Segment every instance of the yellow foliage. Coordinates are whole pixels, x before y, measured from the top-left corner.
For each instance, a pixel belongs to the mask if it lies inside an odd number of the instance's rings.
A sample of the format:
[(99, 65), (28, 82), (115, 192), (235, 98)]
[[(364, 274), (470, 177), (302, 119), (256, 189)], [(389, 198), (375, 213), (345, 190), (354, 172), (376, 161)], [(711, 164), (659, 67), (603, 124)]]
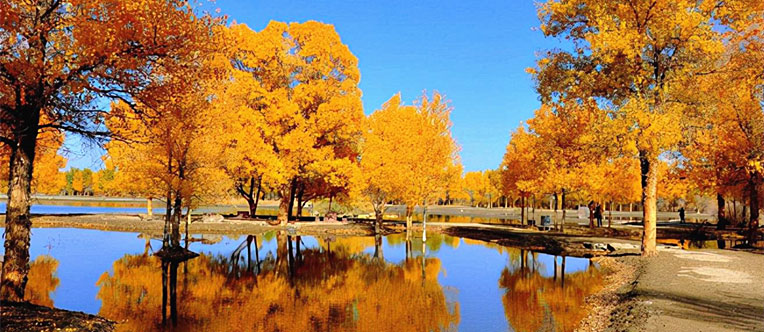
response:
[[(270, 331), (274, 330), (371, 331), (424, 331), (454, 328), (459, 321), (458, 305), (447, 301), (437, 280), (441, 265), (436, 258), (427, 258), (423, 269), (422, 260), (412, 260), (396, 265), (378, 261), (364, 254), (353, 254), (335, 251), (333, 246), (331, 253), (314, 249), (303, 250), (292, 275), (287, 274), (286, 257), (268, 258), (261, 266), (271, 266), (256, 275), (244, 272), (236, 274), (237, 264), (203, 254), (178, 268), (178, 329), (195, 329), (207, 331)], [(120, 331), (144, 330), (161, 330), (161, 263), (156, 257), (128, 255), (114, 263), (113, 273), (104, 273), (98, 282), (99, 290), (98, 297), (103, 303), (99, 315), (121, 322), (116, 329)], [(331, 264), (327, 263), (327, 255), (332, 255)], [(279, 249), (279, 254), (286, 254), (286, 250)]]

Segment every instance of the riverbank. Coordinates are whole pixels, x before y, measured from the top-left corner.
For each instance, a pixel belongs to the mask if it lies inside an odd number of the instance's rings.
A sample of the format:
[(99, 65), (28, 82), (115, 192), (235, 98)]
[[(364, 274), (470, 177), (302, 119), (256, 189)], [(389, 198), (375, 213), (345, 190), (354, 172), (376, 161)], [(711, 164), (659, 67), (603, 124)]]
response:
[(114, 330), (114, 322), (108, 320), (98, 316), (77, 312), (36, 305), (28, 303), (23, 303), (2, 301), (0, 304), (0, 320), (3, 332), (9, 332), (78, 331), (103, 332), (109, 332)]
[[(474, 223), (448, 223), (436, 222), (427, 224), (427, 231), (483, 241), (555, 255), (581, 257), (590, 257), (606, 255), (614, 253), (638, 252), (639, 246), (633, 239), (638, 235), (630, 230), (604, 229), (591, 230), (587, 228), (572, 226), (568, 227), (565, 233), (548, 231), (543, 232), (534, 227), (515, 225), (501, 225)], [(249, 220), (232, 218), (214, 222), (193, 222), (188, 225), (188, 234), (209, 234), (228, 235), (259, 234), (269, 231), (286, 231), (294, 235), (317, 236), (374, 236), (373, 224), (366, 222), (297, 222), (282, 226), (272, 226), (261, 220)], [(32, 228), (79, 228), (111, 231), (134, 232), (160, 236), (164, 229), (164, 221), (157, 218), (148, 219), (140, 215), (89, 214), (85, 215), (32, 215)], [(405, 232), (405, 225), (400, 222), (386, 222), (383, 234)], [(419, 237), (423, 229), (422, 224), (416, 222), (412, 230)], [(185, 223), (181, 223), (181, 232), (186, 233)], [(4, 216), (0, 216), (0, 226), (4, 226)]]

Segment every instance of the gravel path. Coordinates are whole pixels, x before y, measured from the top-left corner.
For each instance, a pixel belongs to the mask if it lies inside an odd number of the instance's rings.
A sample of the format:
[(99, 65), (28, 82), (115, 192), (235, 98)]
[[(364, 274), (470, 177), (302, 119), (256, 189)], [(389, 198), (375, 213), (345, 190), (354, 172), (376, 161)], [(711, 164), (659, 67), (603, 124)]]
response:
[(657, 257), (644, 260), (633, 291), (636, 295), (633, 316), (640, 316), (640, 310), (646, 318), (641, 321), (642, 328), (647, 331), (764, 331), (764, 255), (738, 251), (715, 250), (690, 251), (678, 249), (663, 249)]

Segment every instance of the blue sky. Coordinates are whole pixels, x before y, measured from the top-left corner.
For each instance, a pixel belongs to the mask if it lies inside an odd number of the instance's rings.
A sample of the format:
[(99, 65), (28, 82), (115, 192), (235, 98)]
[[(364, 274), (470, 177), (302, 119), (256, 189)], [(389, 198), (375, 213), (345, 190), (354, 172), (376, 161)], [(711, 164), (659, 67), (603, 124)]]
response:
[[(271, 21), (300, 22), (315, 20), (334, 25), (342, 40), (359, 59), (364, 109), (368, 115), (394, 94), (400, 92), (404, 100), (410, 103), (424, 91), (439, 91), (452, 101), (452, 133), (461, 147), (460, 155), (466, 171), (496, 168), (501, 161), (511, 131), (524, 120), (530, 118), (539, 104), (530, 75), (524, 69), (533, 66), (538, 53), (560, 45), (557, 40), (544, 38), (542, 33), (534, 28), (539, 25), (534, 2), (513, 0), (475, 1), (288, 1), (219, 0), (211, 8), (219, 7), (229, 18), (259, 31)], [(101, 151), (90, 147), (80, 147), (79, 139), (69, 138), (66, 145), (69, 150), (69, 166), (99, 168)]]

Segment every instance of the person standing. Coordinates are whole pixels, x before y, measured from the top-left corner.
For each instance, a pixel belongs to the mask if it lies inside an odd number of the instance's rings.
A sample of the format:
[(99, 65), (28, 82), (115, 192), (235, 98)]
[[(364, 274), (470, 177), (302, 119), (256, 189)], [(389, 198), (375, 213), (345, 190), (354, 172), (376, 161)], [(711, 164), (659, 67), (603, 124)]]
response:
[(602, 205), (598, 203), (597, 203), (594, 214), (594, 216), (597, 220), (597, 223), (598, 227), (602, 227), (603, 211)]
[(679, 211), (680, 223), (683, 224), (685, 223), (685, 211), (684, 207), (680, 207)]
[(592, 199), (587, 205), (589, 213), (589, 227), (592, 228), (594, 227), (594, 219), (595, 207), (595, 203)]

